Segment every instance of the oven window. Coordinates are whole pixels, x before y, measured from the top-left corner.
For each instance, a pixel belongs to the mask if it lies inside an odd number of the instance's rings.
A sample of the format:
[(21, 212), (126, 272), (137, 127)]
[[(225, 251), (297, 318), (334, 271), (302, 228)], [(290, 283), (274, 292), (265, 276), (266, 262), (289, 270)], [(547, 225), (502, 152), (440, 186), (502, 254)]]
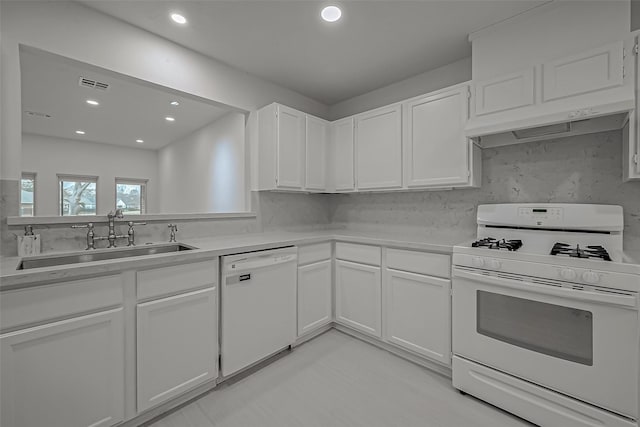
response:
[(477, 333), (520, 347), (551, 356), (590, 366), (593, 366), (593, 330), (592, 313), (588, 311), (483, 291), (477, 291)]

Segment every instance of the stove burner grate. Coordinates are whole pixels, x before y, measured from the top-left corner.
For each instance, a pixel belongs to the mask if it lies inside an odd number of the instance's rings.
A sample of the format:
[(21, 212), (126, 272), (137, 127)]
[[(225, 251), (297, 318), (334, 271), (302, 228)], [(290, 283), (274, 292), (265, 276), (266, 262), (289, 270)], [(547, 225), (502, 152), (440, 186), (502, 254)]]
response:
[(612, 260), (610, 256), (604, 247), (596, 245), (587, 246), (585, 250), (578, 245), (574, 247), (565, 243), (555, 243), (550, 253), (552, 255), (567, 255), (570, 257), (590, 259), (591, 258), (595, 258), (610, 261)]
[(477, 247), (491, 249), (496, 249), (498, 250), (505, 249), (509, 251), (517, 251), (523, 244), (521, 240), (506, 240), (504, 239), (498, 240), (494, 238), (486, 238), (478, 240), (472, 243), (472, 247)]

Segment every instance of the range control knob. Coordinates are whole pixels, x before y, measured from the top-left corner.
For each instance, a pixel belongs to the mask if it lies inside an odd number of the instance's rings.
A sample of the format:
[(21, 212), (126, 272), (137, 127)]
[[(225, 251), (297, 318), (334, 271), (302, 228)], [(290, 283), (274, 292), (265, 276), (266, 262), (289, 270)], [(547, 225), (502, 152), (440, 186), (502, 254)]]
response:
[(489, 268), (493, 269), (494, 270), (499, 270), (501, 267), (502, 266), (500, 261), (496, 259), (490, 259), (488, 263)]
[(562, 279), (571, 281), (576, 279), (577, 275), (576, 271), (572, 269), (568, 268), (564, 268), (560, 271), (560, 275)]
[(472, 260), (472, 262), (475, 267), (482, 268), (484, 265), (484, 259), (480, 257), (474, 257)]
[(599, 275), (596, 273), (592, 271), (585, 271), (582, 275), (582, 279), (586, 282), (592, 284), (598, 283), (600, 279)]

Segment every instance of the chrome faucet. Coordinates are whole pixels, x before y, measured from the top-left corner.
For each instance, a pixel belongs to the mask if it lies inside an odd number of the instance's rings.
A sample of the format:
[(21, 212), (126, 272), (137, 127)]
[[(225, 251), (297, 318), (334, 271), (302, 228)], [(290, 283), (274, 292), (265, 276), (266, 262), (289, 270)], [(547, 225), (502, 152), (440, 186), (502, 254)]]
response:
[(73, 225), (70, 227), (75, 228), (86, 228), (88, 229), (86, 238), (87, 244), (86, 250), (93, 249), (97, 249), (95, 248), (95, 244), (94, 237), (95, 239), (94, 225), (93, 223), (89, 223), (85, 225)]
[(146, 222), (142, 222), (136, 223), (132, 221), (130, 221), (126, 224), (128, 224), (129, 228), (127, 235), (128, 238), (128, 242), (127, 246), (135, 246), (135, 236), (134, 225), (146, 225)]
[(176, 233), (178, 229), (176, 224), (169, 224), (168, 227), (170, 230), (170, 237), (169, 242), (176, 242)]
[(108, 233), (107, 237), (100, 237), (96, 239), (102, 240), (106, 239), (109, 243), (107, 248), (116, 247), (115, 242), (117, 238), (128, 238), (128, 235), (115, 235), (115, 218), (121, 219), (124, 217), (122, 209), (117, 208), (115, 212), (111, 211), (107, 214), (108, 222)]
[(122, 209), (117, 209), (114, 214), (113, 210), (107, 214), (108, 224), (108, 236), (95, 236), (94, 227), (94, 223), (89, 223), (85, 225), (72, 225), (72, 228), (87, 228), (88, 230), (86, 238), (87, 240), (87, 246), (86, 250), (95, 249), (95, 240), (109, 240), (108, 248), (116, 247), (116, 239), (121, 238), (128, 238), (128, 246), (135, 246), (135, 236), (134, 225), (146, 225), (146, 222), (138, 223), (131, 221), (128, 222), (129, 229), (126, 235), (117, 235), (115, 231), (115, 220), (116, 218), (120, 219), (124, 217)]

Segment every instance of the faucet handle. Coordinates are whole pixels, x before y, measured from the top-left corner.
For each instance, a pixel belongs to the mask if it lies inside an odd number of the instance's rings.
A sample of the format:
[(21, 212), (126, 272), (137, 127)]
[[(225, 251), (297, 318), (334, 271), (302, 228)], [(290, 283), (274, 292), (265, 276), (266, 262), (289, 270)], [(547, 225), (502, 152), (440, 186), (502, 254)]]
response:
[(90, 223), (85, 224), (81, 225), (73, 225), (70, 227), (76, 229), (83, 228), (87, 228), (91, 230), (94, 228), (94, 224), (90, 222)]
[(177, 224), (173, 224), (171, 223), (167, 225), (170, 230), (170, 237), (169, 242), (176, 242), (176, 232), (178, 231)]

